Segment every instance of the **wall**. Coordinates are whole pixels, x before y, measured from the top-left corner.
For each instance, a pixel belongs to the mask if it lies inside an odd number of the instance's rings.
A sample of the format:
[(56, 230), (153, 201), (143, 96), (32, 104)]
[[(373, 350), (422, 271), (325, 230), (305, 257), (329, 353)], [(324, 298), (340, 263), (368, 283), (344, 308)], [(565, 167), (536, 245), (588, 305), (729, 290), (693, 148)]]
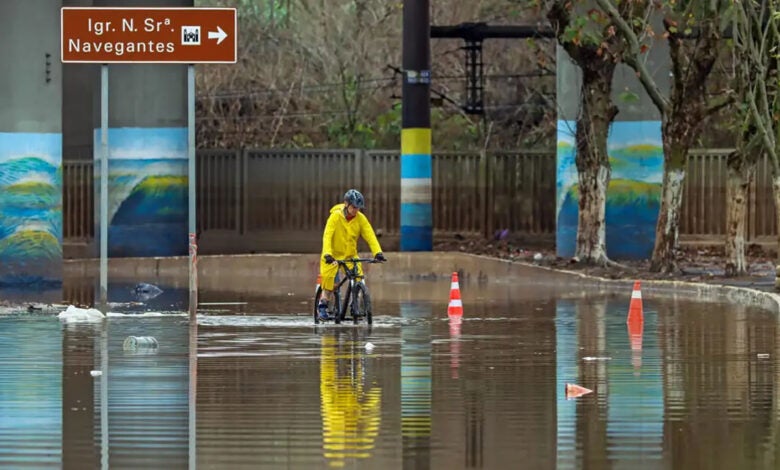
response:
[(0, 3), (0, 61), (8, 65), (0, 76), (0, 284), (61, 284), (62, 242), (62, 154), (61, 117), (62, 95), (60, 86), (61, 72), (59, 57), (59, 0), (42, 0), (34, 2), (23, 0), (7, 0)]

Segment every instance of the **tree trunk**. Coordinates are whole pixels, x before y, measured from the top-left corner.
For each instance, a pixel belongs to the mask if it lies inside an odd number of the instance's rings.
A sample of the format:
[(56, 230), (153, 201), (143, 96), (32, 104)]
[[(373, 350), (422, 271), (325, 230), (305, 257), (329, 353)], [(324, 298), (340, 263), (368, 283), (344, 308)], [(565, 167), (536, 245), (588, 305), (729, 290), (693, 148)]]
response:
[(685, 175), (689, 143), (684, 141), (693, 129), (678, 121), (672, 121), (664, 124), (663, 140), (665, 157), (661, 200), (658, 219), (655, 232), (655, 241), (650, 270), (654, 272), (661, 272), (672, 273), (676, 268), (675, 251), (677, 247), (681, 207), (682, 191)]
[(776, 270), (775, 289), (780, 291), (780, 175), (774, 174), (772, 178), (772, 185), (774, 200), (775, 202), (776, 222), (778, 228), (777, 233), (778, 233), (776, 263)]
[(575, 161), (578, 172), (579, 208), (575, 255), (582, 262), (606, 265), (607, 257), (606, 250), (605, 227), (606, 193), (611, 174), (611, 170), (607, 150), (607, 139), (609, 128), (617, 112), (617, 108), (611, 101), (612, 80), (615, 68), (614, 61), (594, 61), (580, 65), (583, 73), (581, 92), (581, 108), (576, 124), (576, 152)]
[(729, 276), (739, 276), (747, 273), (747, 265), (745, 255), (747, 200), (748, 187), (752, 178), (755, 166), (746, 160), (739, 150), (728, 157), (727, 165), (727, 208), (725, 253), (726, 257), (725, 274)]
[[(701, 125), (705, 117), (707, 99), (705, 92), (708, 77), (716, 60), (720, 35), (720, 28), (717, 14), (701, 21), (699, 38), (693, 51), (683, 47), (683, 40), (675, 34), (670, 34), (668, 39), (672, 66), (672, 77), (671, 106), (662, 113), (662, 135), (664, 151), (664, 173), (660, 211), (655, 234), (655, 244), (651, 262), (651, 271), (671, 273), (676, 269), (675, 252), (678, 240), (682, 192), (689, 150), (700, 133)], [(673, 23), (664, 19), (665, 27), (668, 33)]]

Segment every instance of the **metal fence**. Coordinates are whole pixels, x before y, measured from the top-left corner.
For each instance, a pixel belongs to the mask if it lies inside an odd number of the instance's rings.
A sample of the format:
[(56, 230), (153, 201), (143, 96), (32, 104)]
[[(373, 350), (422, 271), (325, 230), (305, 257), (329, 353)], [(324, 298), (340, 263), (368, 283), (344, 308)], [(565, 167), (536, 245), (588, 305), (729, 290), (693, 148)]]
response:
[[(398, 233), (400, 226), (400, 161), (398, 151), (326, 150), (247, 150), (198, 150), (197, 155), (197, 225), (201, 234), (213, 231), (241, 235), (263, 232), (312, 232), (318, 235), (333, 204), (339, 202), (347, 187), (360, 187), (369, 202), (369, 214), (374, 228), (391, 235)], [(529, 234), (553, 234), (555, 229), (556, 158), (553, 152), (516, 151), (510, 152), (433, 153), (433, 202), (434, 228), (436, 234), (491, 234), (499, 228)], [(716, 242), (725, 234), (726, 159), (730, 150), (695, 150), (690, 155), (684, 190), (681, 229), (682, 240)], [(70, 242), (90, 241), (94, 232), (92, 160), (66, 161), (64, 165), (64, 238)], [(776, 236), (775, 215), (768, 161), (760, 163), (749, 192), (748, 237), (750, 241)]]
[[(680, 230), (683, 241), (708, 241), (716, 242), (723, 239), (726, 229), (726, 215), (727, 159), (732, 149), (711, 149), (709, 150), (697, 150), (691, 153), (688, 160), (683, 199), (682, 217)], [(746, 237), (750, 243), (772, 241), (777, 236), (775, 207), (772, 190), (771, 168), (767, 158), (761, 158), (755, 170), (755, 175), (748, 189), (747, 219), (746, 223), (747, 231)]]

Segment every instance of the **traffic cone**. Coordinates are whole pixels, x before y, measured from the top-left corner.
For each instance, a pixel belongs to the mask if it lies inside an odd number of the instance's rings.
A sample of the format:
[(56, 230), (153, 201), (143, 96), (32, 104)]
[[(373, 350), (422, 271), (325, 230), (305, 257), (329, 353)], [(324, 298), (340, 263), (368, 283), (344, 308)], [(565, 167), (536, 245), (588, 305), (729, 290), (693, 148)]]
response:
[(638, 279), (634, 284), (631, 296), (628, 315), (627, 322), (637, 321), (642, 322), (643, 320), (643, 311), (642, 298), (640, 286), (640, 282)]
[(571, 384), (567, 383), (565, 386), (565, 394), (567, 399), (576, 398), (589, 393), (592, 393), (593, 391), (584, 387), (575, 384)]
[(453, 272), (452, 276), (451, 285), (450, 296), (448, 308), (448, 316), (463, 316), (463, 311), (462, 302), (460, 293), (458, 277), (457, 272)]

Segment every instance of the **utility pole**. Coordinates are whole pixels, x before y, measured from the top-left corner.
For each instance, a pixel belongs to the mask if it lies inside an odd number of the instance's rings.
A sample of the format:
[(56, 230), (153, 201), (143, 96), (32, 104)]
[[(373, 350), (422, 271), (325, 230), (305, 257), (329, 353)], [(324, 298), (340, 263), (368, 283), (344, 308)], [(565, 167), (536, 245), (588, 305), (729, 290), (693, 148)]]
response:
[(431, 131), (430, 114), (430, 83), (431, 79), (430, 28), (430, 11), (429, 0), (403, 0), (403, 35), (402, 58), (403, 74), (402, 97), (401, 170), (400, 251), (432, 251), (433, 245)]

